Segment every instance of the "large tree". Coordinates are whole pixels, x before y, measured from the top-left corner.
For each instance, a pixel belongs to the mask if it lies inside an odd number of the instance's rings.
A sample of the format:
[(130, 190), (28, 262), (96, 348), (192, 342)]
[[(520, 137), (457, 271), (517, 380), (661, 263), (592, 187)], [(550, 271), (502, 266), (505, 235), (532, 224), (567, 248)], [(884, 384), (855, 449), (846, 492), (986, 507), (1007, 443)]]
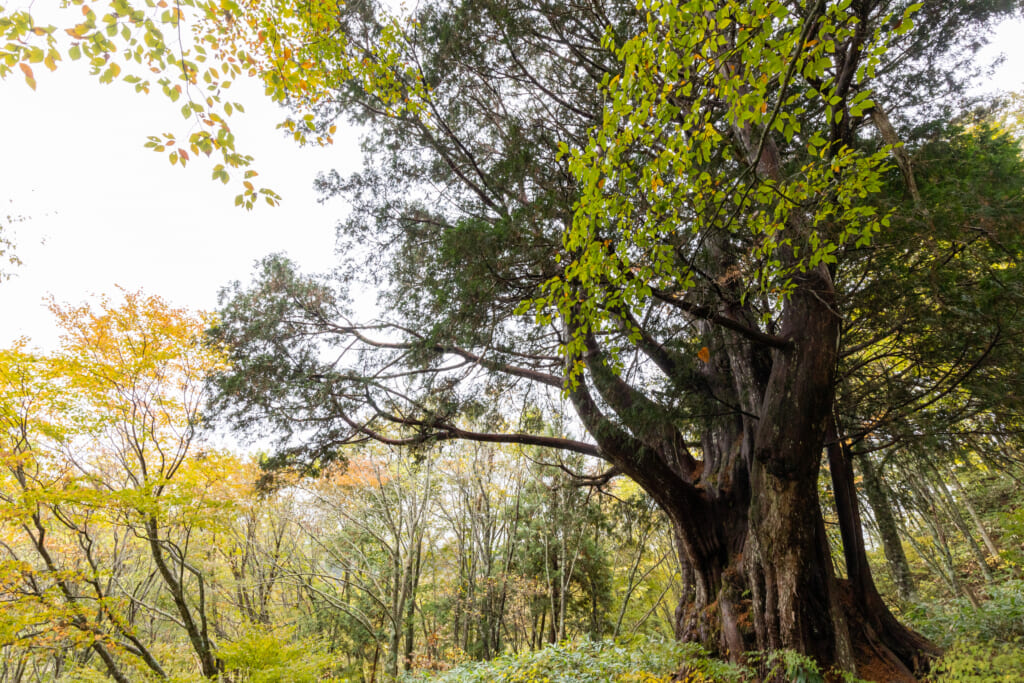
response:
[[(250, 27), (274, 32), (262, 48), (304, 66), (301, 82), (269, 70), (267, 84), (297, 112), (291, 127), (327, 133), (341, 116), (365, 125), (366, 168), (348, 179), (332, 172), (319, 180), (325, 194), (347, 196), (353, 209), (338, 231), (344, 264), (333, 279), (302, 276), (283, 258), (267, 258), (251, 287), (228, 290), (214, 338), (228, 347), (233, 367), (218, 378), (221, 410), (240, 428), (269, 427), (282, 436), (275, 463), (315, 469), (364, 439), (412, 445), (447, 439), (533, 444), (598, 457), (610, 467), (590, 484), (621, 474), (633, 479), (665, 510), (679, 540), (681, 569), (691, 590), (678, 611), (678, 632), (736, 655), (751, 648), (793, 648), (833, 665), (887, 678), (907, 677), (936, 649), (895, 621), (876, 592), (866, 562), (854, 487), (851, 448), (924, 413), (949, 426), (992, 405), (928, 414), (960, 391), (983, 397), (1020, 338), (1018, 325), (994, 314), (956, 316), (967, 333), (952, 336), (942, 311), (964, 311), (944, 296), (954, 290), (973, 305), (1006, 290), (1017, 305), (1019, 281), (1018, 193), (999, 194), (1001, 206), (964, 200), (959, 214), (941, 190), (950, 177), (935, 165), (919, 175), (914, 157), (957, 145), (947, 125), (967, 73), (962, 69), (989, 23), (1017, 9), (1005, 1), (914, 4), (892, 0), (643, 3), (462, 0), (424, 4), (407, 23), (381, 19), (367, 2)], [(826, 451), (841, 525), (848, 580), (837, 580), (827, 543), (818, 493), (819, 466)], [(348, 305), (369, 279), (382, 289), (380, 320), (356, 323)], [(551, 433), (535, 417), (545, 404), (572, 407), (578, 426)], [(501, 429), (474, 431), (462, 417), (488, 411)], [(965, 179), (977, 197), (997, 197), (978, 173)], [(246, 28), (229, 16), (220, 28), (240, 42)], [(1021, 166), (1015, 156), (1002, 181), (1018, 182)]]

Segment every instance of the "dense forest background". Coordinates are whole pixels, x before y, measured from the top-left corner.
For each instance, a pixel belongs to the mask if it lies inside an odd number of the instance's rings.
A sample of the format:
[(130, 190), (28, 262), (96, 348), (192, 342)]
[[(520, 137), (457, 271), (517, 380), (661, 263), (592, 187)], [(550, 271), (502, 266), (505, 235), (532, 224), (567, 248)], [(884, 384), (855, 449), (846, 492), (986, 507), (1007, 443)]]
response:
[[(280, 126), (300, 144), (330, 145), (340, 123), (361, 129), (366, 163), (358, 173), (323, 172), (315, 184), (324, 197), (344, 197), (351, 209), (338, 226), (338, 269), (313, 275), (278, 254), (258, 262), (251, 281), (225, 286), (217, 312), (187, 312), (151, 294), (128, 291), (90, 305), (50, 304), (64, 337), (51, 353), (20, 340), (0, 353), (0, 680), (450, 681), (1017, 680), (1024, 674), (1024, 509), (1021, 505), (1024, 317), (1024, 165), (1020, 98), (980, 99), (967, 95), (988, 30), (1022, 8), (1009, 0), (929, 4), (884, 0), (620, 2), (431, 2), (397, 15), (371, 3), (115, 0), (102, 10), (71, 0), (68, 26), (37, 25), (31, 12), (0, 9), (1, 76), (16, 74), (35, 88), (36, 69), (84, 59), (100, 82), (120, 81), (178, 103), (190, 132), (154, 134), (146, 145), (180, 167), (213, 156), (213, 179), (238, 187), (237, 206), (277, 205), (227, 124), (240, 105), (226, 97), (233, 78), (256, 76), (289, 116)], [(223, 428), (253, 439), (254, 452), (222, 445)], [(376, 318), (361, 299), (377, 292)], [(0, 257), (17, 248), (0, 233)]]
[[(224, 362), (202, 339), (211, 318), (174, 308), (158, 297), (127, 292), (97, 307), (53, 307), (65, 334), (59, 351), (44, 356), (20, 345), (0, 354), (0, 404), (4, 438), (0, 502), (2, 518), (3, 681), (82, 681), (111, 675), (120, 680), (192, 680), (210, 666), (210, 674), (234, 681), (390, 680), (399, 675), (428, 676), (474, 661), (497, 660), (491, 669), (456, 668), (451, 680), (661, 680), (689, 665), (716, 680), (745, 680), (742, 668), (730, 669), (702, 651), (673, 644), (674, 613), (684, 592), (676, 561), (678, 550), (664, 515), (641, 490), (623, 478), (581, 482), (575, 472), (596, 471), (594, 463), (538, 448), (452, 443), (409, 450), (368, 443), (313, 477), (290, 472), (261, 473), (259, 459), (210, 446), (199, 417), (207, 374)], [(962, 440), (941, 467), (923, 467), (913, 454), (894, 449), (861, 461), (858, 474), (869, 552), (881, 590), (900, 615), (936, 642), (952, 649), (951, 668), (970, 675), (947, 680), (1011, 680), (1023, 670), (1018, 641), (1024, 636), (1024, 509), (1021, 503), (1019, 443), (1011, 433)], [(837, 571), (843, 567), (836, 521), (827, 520)], [(766, 670), (792, 671), (808, 662), (775, 662)], [(829, 477), (822, 473), (821, 496), (830, 499)]]

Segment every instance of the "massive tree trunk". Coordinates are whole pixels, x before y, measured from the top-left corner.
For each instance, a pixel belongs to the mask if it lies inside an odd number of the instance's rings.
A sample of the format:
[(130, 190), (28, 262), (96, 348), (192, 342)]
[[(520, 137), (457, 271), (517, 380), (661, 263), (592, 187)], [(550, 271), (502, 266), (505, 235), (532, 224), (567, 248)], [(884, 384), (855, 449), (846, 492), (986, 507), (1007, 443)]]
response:
[[(677, 633), (681, 638), (698, 641), (736, 660), (747, 650), (792, 649), (812, 657), (825, 668), (836, 667), (879, 680), (914, 680), (913, 674), (936, 649), (923, 638), (902, 626), (891, 614), (875, 588), (866, 558), (850, 463), (836, 441), (832, 415), (839, 320), (832, 307), (832, 286), (827, 270), (821, 268), (803, 276), (787, 305), (781, 336), (793, 342), (787, 347), (772, 350), (770, 358), (758, 358), (756, 346), (724, 338), (717, 348), (724, 354), (741, 416), (709, 427), (702, 438), (703, 463), (692, 488), (686, 485), (685, 459), (659, 454), (661, 463), (684, 462), (683, 466), (658, 468), (652, 453), (613, 463), (643, 486), (667, 512), (679, 539), (680, 562), (688, 588), (677, 614)], [(849, 578), (846, 582), (836, 578), (825, 532), (818, 492), (820, 461), (828, 445)], [(616, 396), (613, 386), (603, 385), (602, 398), (612, 403)], [(613, 454), (615, 444), (598, 429), (598, 438)]]
[(802, 277), (784, 312), (782, 336), (791, 340), (793, 348), (773, 351), (772, 370), (765, 390), (756, 433), (751, 481), (750, 534), (746, 551), (759, 649), (791, 648), (811, 656), (825, 665), (837, 664), (846, 669), (852, 668), (852, 656), (845, 621), (840, 607), (817, 494), (819, 466), (834, 395), (834, 381), (839, 319), (833, 308), (834, 292), (828, 271), (822, 266)]

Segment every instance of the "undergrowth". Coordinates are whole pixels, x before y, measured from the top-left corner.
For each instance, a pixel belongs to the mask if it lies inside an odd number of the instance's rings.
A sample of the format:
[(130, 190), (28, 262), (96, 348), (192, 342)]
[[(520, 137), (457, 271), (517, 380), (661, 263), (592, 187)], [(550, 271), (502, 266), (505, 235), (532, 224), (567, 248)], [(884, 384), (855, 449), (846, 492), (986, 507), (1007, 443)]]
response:
[[(677, 681), (684, 683), (742, 683), (759, 680), (782, 680), (794, 683), (821, 683), (824, 679), (818, 668), (809, 659), (788, 651), (753, 656), (751, 666), (732, 664), (713, 657), (696, 644), (657, 640), (636, 639), (631, 641), (583, 641), (553, 645), (538, 651), (500, 657), (488, 662), (465, 663), (446, 672), (421, 672), (404, 678), (403, 683), (666, 683)], [(851, 676), (846, 681), (853, 683), (858, 680)]]
[(914, 627), (927, 637), (944, 647), (949, 647), (961, 641), (1007, 643), (1024, 640), (1024, 580), (1007, 580), (987, 586), (988, 596), (979, 606), (973, 605), (966, 597), (943, 601), (928, 601), (905, 613)]
[[(398, 683), (755, 683), (762, 681), (793, 683), (825, 683), (826, 679), (812, 661), (791, 651), (748, 654), (747, 665), (731, 664), (711, 656), (697, 644), (638, 638), (629, 640), (568, 642), (514, 655), (507, 654), (490, 661), (464, 663), (445, 671), (424, 670), (403, 675)], [(344, 674), (339, 671), (340, 662), (313, 640), (282, 641), (271, 635), (253, 634), (243, 642), (222, 651), (227, 671), (218, 680), (222, 683), (362, 683), (366, 680), (361, 673)], [(1018, 643), (985, 644), (959, 643), (950, 648), (942, 659), (935, 663), (924, 683), (1018, 683), (1024, 680), (1024, 648)], [(99, 683), (107, 678), (96, 669), (76, 668), (62, 676), (61, 683)], [(191, 683), (205, 680), (196, 675), (171, 675), (167, 680), (177, 683)], [(845, 683), (865, 683), (846, 673), (838, 678)], [(831, 676), (828, 683), (837, 683), (837, 675)], [(153, 680), (145, 675), (133, 680)]]
[[(746, 666), (727, 663), (710, 655), (697, 645), (658, 640), (635, 639), (631, 641), (585, 641), (552, 645), (538, 651), (502, 656), (488, 662), (469, 662), (443, 672), (421, 672), (403, 677), (402, 683), (750, 683), (758, 681), (784, 681), (788, 683), (824, 683), (825, 678), (812, 661), (791, 651), (781, 651), (764, 654), (752, 653)], [(1016, 643), (991, 644), (959, 643), (950, 648), (925, 680), (929, 683), (1019, 683), (1024, 680), (1024, 648)], [(842, 678), (847, 683), (862, 683), (860, 679), (846, 673)]]

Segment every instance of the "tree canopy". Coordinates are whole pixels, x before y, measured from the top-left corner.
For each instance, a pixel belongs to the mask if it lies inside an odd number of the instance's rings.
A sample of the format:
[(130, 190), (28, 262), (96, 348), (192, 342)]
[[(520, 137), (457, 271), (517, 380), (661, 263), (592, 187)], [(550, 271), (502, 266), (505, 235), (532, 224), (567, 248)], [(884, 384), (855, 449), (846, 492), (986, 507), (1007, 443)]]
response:
[[(883, 431), (920, 428), (933, 435), (984, 422), (984, 387), (1016, 386), (1017, 317), (984, 305), (996, 296), (1006, 312), (1019, 305), (1016, 222), (1020, 160), (1012, 145), (989, 130), (959, 124), (928, 98), (939, 92), (962, 93), (963, 63), (986, 24), (1017, 9), (1013, 3), (910, 4), (885, 2), (566, 4), (473, 2), (427, 5), (398, 33), (361, 7), (339, 13), (351, 51), (358, 35), (365, 62), (386, 72), (384, 81), (351, 77), (328, 96), (306, 99), (322, 127), (342, 116), (367, 124), (367, 169), (355, 176), (324, 175), (322, 190), (351, 198), (356, 206), (338, 236), (350, 260), (337, 281), (301, 276), (282, 258), (267, 259), (252, 286), (228, 291), (215, 336), (232, 350), (232, 369), (219, 380), (222, 407), (237, 425), (272, 424), (284, 437), (278, 460), (309, 466), (344, 455), (343, 445), (369, 439), (410, 445), (454, 438), (541, 444), (597, 456), (636, 481), (670, 514), (680, 540), (683, 571), (693, 592), (680, 608), (679, 632), (736, 653), (752, 647), (792, 647), (848, 668), (874, 646), (894, 672), (910, 670), (932, 647), (896, 623), (878, 598), (866, 569), (854, 495), (852, 458), (895, 443)], [(822, 453), (828, 449), (850, 582), (837, 582), (827, 557), (820, 511), (813, 515)], [(382, 320), (358, 324), (347, 307), (365, 258), (370, 279), (384, 287)], [(544, 434), (532, 429), (523, 406), (562, 406), (571, 405), (585, 433)], [(979, 144), (1013, 166), (998, 184), (985, 181), (985, 162), (960, 152), (956, 172), (935, 157)], [(473, 430), (463, 415), (494, 413), (495, 431)], [(941, 198), (943, 183), (965, 183), (962, 203)], [(330, 71), (346, 61), (323, 50), (313, 62)], [(994, 315), (949, 317), (965, 303)], [(978, 231), (976, 222), (996, 203), (999, 217)]]

